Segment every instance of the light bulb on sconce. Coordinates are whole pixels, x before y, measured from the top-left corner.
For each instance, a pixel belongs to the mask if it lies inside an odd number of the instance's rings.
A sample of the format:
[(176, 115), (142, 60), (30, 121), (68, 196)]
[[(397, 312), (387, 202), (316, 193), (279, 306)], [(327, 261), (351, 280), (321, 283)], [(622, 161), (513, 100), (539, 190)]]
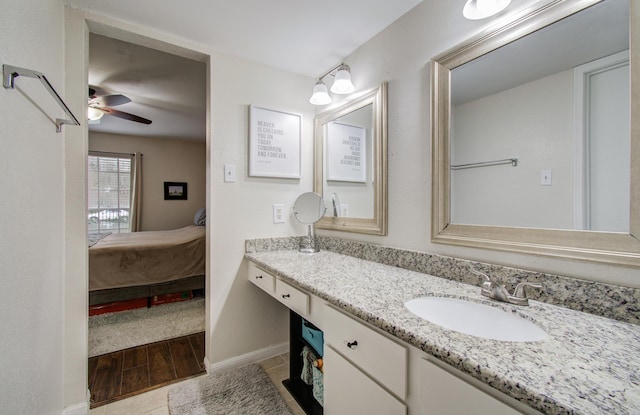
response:
[(313, 90), (313, 94), (309, 102), (315, 105), (326, 105), (332, 102), (332, 99), (328, 93), (327, 87), (321, 79), (315, 85)]
[(467, 1), (463, 9), (463, 14), (465, 18), (472, 20), (478, 20), (490, 17), (500, 12), (510, 5), (511, 0), (467, 0)]
[(343, 63), (341, 63), (318, 78), (318, 80), (314, 87), (313, 94), (309, 102), (315, 105), (325, 105), (331, 103), (332, 99), (328, 92), (327, 87), (322, 80), (326, 77), (330, 75), (334, 76), (334, 82), (331, 88), (331, 92), (337, 94), (349, 94), (355, 91), (355, 87), (351, 81), (350, 70), (349, 66)]
[(334, 82), (331, 88), (331, 92), (338, 94), (348, 94), (354, 92), (355, 88), (352, 82), (351, 83), (350, 68), (345, 64), (341, 64), (338, 69), (336, 73), (334, 78)]

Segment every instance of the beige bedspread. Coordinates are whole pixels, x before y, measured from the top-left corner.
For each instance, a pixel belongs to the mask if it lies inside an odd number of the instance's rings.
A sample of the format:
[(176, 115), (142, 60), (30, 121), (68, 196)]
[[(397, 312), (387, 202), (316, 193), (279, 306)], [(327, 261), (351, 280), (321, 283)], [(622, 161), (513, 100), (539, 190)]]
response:
[(154, 284), (205, 274), (205, 226), (188, 226), (180, 229), (165, 231), (148, 231), (128, 233), (111, 234), (89, 248), (89, 291), (105, 289)]

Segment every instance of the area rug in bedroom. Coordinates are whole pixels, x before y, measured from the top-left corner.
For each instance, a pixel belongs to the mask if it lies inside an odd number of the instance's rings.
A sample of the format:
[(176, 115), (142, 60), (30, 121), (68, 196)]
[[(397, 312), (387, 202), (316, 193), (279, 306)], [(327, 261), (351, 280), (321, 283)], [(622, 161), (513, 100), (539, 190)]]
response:
[(170, 388), (168, 394), (168, 405), (170, 415), (238, 414), (247, 415), (286, 414), (292, 414), (285, 401), (262, 368), (256, 364), (250, 364), (245, 366), (203, 376), (182, 382)]
[(205, 330), (205, 298), (198, 298), (191, 300), (154, 306), (150, 308), (143, 308), (99, 315), (89, 317), (89, 358), (99, 355), (172, 338), (200, 332)]

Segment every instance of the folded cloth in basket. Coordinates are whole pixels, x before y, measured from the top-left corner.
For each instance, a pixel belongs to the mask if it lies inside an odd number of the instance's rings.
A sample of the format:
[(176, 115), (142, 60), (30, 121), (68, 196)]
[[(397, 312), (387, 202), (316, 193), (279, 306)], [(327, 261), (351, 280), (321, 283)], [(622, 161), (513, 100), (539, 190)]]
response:
[(317, 358), (313, 351), (310, 347), (305, 345), (301, 353), (302, 358), (303, 362), (303, 366), (301, 374), (301, 379), (305, 384), (309, 385), (313, 385), (313, 363)]

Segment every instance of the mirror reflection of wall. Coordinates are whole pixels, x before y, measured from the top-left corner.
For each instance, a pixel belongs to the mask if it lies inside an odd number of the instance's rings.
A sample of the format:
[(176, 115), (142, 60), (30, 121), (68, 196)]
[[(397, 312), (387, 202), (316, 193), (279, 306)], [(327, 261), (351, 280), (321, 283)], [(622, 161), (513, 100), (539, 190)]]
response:
[(373, 105), (369, 104), (352, 112), (325, 124), (325, 139), (323, 145), (323, 154), (325, 155), (323, 175), (323, 196), (327, 209), (327, 216), (333, 216), (363, 218), (373, 218), (374, 196), (374, 187), (372, 171), (373, 159), (372, 127), (373, 123)]
[(630, 141), (629, 120), (629, 0), (607, 0), (452, 70), (451, 82), (451, 166), (509, 158), (518, 158), (517, 167), (508, 164), (451, 171), (451, 223), (558, 229), (581, 229), (621, 232), (629, 232)]

